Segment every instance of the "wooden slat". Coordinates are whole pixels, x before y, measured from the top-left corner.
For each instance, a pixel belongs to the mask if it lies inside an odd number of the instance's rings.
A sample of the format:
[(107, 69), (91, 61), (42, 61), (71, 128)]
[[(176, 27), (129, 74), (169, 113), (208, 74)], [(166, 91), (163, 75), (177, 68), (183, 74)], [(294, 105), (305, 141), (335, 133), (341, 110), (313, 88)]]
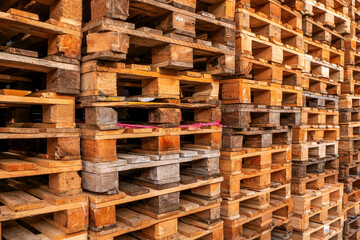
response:
[(19, 16), (14, 17), (11, 13), (0, 12), (0, 28), (15, 30), (19, 31), (19, 32), (31, 34), (31, 35), (44, 38), (49, 38), (52, 36), (60, 34), (68, 34), (76, 36), (81, 38), (81, 32), (79, 31), (71, 30), (67, 28), (31, 19)]
[(19, 224), (15, 222), (11, 222), (9, 223), (8, 223), (3, 227), (1, 237), (5, 239), (6, 240), (42, 240), (29, 230), (25, 228)]
[[(44, 72), (47, 73), (52, 71), (56, 69), (61, 69), (74, 71), (78, 71), (80, 70), (79, 66), (73, 65), (74, 64), (63, 63), (42, 59), (34, 58), (23, 56), (0, 52), (0, 66), (2, 66), (20, 69), (24, 69), (32, 71)], [(1, 23), (1, 19), (0, 17), (0, 21)]]
[(34, 170), (38, 167), (37, 166), (35, 163), (31, 163), (24, 161), (13, 159), (0, 159), (0, 169), (7, 171), (21, 171), (30, 170)]
[(151, 218), (150, 217), (140, 213), (138, 213), (129, 209), (125, 208), (119, 208), (121, 209), (117, 209), (116, 214), (118, 220), (126, 224), (131, 227), (135, 227), (133, 228), (139, 227), (149, 222), (150, 222)]
[(45, 206), (43, 201), (39, 199), (34, 197), (31, 195), (21, 191), (14, 191), (10, 192), (6, 192), (0, 193), (0, 201), (12, 210), (17, 212), (31, 210), (41, 208)]
[(63, 105), (71, 105), (75, 104), (74, 101), (75, 100), (67, 99), (45, 98), (31, 97), (24, 96), (6, 95), (5, 95), (0, 95), (0, 103), (9, 103), (18, 104), (25, 105), (23, 104), (42, 105), (52, 105), (56, 104)]

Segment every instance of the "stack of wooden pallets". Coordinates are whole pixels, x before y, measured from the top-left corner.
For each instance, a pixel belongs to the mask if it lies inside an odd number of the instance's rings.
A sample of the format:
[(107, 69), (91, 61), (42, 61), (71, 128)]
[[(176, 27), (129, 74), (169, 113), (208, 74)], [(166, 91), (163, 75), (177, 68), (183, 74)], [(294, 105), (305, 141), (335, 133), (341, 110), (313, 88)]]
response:
[(205, 240), (240, 239), (338, 239), (360, 239), (360, 66), (360, 0), (50, 0), (1, 0), (0, 8), (0, 239), (72, 240), (199, 239)]
[(152, 0), (121, 1), (93, 1), (84, 1), (85, 8), (92, 14), (83, 17), (86, 23), (83, 28), (85, 42), (81, 70), (81, 93), (78, 99), (80, 105), (79, 116), (80, 120), (82, 157), (83, 161), (82, 184), (90, 199), (90, 218), (89, 235), (91, 239), (112, 239), (120, 236), (155, 239), (167, 239), (174, 238), (197, 239), (204, 236), (208, 239), (221, 239), (223, 234), (223, 223), (220, 219), (220, 185), (222, 178), (219, 173), (219, 161), (222, 133), (219, 94), (219, 82), (214, 76), (233, 73), (235, 67), (233, 1), (178, 1), (164, 2)]
[(223, 201), (221, 214), (224, 221), (224, 229), (225, 239), (254, 239), (258, 238), (265, 239), (275, 238), (284, 239), (291, 239), (292, 230), (290, 220), (292, 212), (292, 201), (290, 188), (291, 172), (291, 126), (299, 125), (302, 102), (301, 79), (301, 70), (304, 65), (301, 24), (301, 15), (276, 1), (251, 1), (237, 1), (235, 18), (236, 26), (236, 75), (222, 78), (221, 83), (222, 90), (221, 94), (223, 115), (222, 122), (226, 127), (223, 132), (223, 147), (221, 152), (220, 169), (224, 179), (222, 190)]
[(340, 109), (340, 140), (339, 144), (340, 164), (339, 181), (344, 182), (344, 189), (343, 208), (345, 220), (343, 234), (343, 239), (358, 239), (360, 236), (358, 230), (360, 215), (360, 191), (359, 187), (360, 179), (359, 175), (360, 171), (360, 146), (359, 129), (360, 131), (359, 104), (360, 99), (359, 90), (360, 84), (358, 76), (360, 76), (360, 69), (358, 66), (360, 58), (360, 41), (358, 37), (359, 29), (356, 22), (359, 17), (357, 9), (358, 1), (350, 1), (349, 10), (348, 14), (351, 18), (351, 24), (350, 33), (345, 36), (345, 60), (344, 81), (341, 86)]
[(305, 56), (305, 65), (302, 78), (303, 96), (303, 106), (301, 112), (301, 125), (293, 129), (293, 139), (292, 192), (294, 200), (294, 214), (292, 219), (294, 230), (294, 239), (310, 239), (314, 238), (325, 239), (333, 238), (342, 239), (343, 216), (342, 207), (343, 185), (338, 183), (339, 166), (338, 141), (340, 136), (339, 119), (339, 98), (341, 91), (341, 84), (344, 79), (344, 48), (345, 40), (344, 36), (350, 32), (350, 19), (347, 15), (347, 6), (344, 2), (336, 1), (325, 1), (317, 2), (310, 0), (303, 1), (288, 1), (288, 5), (302, 12)]
[(27, 4), (23, 1), (0, 1), (0, 85), (1, 119), (0, 136), (1, 142), (0, 165), (0, 211), (1, 239), (61, 239), (66, 238), (87, 239), (88, 205), (87, 196), (82, 193), (80, 176), (76, 173), (82, 169), (80, 154), (80, 130), (75, 128), (75, 95), (80, 93), (80, 60), (82, 1), (57, 0), (59, 1), (33, 1)]

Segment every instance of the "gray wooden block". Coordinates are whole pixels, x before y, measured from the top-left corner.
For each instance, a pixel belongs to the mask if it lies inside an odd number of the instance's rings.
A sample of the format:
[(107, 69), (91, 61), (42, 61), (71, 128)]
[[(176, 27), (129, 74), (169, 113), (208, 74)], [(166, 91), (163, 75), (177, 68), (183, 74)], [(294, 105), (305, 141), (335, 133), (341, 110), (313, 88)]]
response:
[(83, 171), (82, 174), (82, 188), (89, 191), (103, 193), (117, 189), (119, 184), (118, 176), (118, 172), (100, 173), (94, 173)]
[(141, 177), (142, 177), (146, 179), (160, 181), (158, 180), (163, 180), (175, 178), (179, 178), (180, 176), (180, 167), (178, 163), (174, 164), (172, 164), (161, 166), (151, 168), (147, 169), (142, 173)]

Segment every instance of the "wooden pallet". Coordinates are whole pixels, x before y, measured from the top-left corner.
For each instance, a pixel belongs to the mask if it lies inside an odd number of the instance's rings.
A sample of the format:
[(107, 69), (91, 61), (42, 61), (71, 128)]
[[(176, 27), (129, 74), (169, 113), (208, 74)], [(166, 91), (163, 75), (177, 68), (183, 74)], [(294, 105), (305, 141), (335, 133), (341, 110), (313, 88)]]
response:
[(354, 36), (358, 36), (358, 35), (360, 31), (360, 27), (359, 26), (358, 27), (356, 23), (352, 22), (350, 28), (350, 35)]
[(292, 213), (293, 205), (292, 199), (284, 200), (283, 201), (279, 200), (273, 202), (273, 205), (266, 210), (261, 212), (257, 211), (251, 211), (240, 212), (244, 214), (238, 218), (232, 219), (223, 218), (224, 224), (224, 235), (225, 239), (256, 239), (260, 238), (269, 239), (271, 238), (271, 231), (272, 229), (288, 222), (289, 222)]
[(340, 140), (339, 143), (339, 151), (344, 152), (355, 152), (359, 150), (360, 138), (352, 138), (354, 139), (346, 140)]
[(310, 15), (316, 22), (321, 22), (324, 26), (328, 28), (333, 29), (340, 34), (345, 34), (343, 35), (350, 33), (350, 18), (345, 14), (339, 11), (335, 11), (334, 7), (328, 6), (324, 3), (322, 2), (316, 2), (312, 0), (307, 0), (303, 1), (303, 8), (304, 8), (308, 11), (306, 15)]
[(327, 109), (338, 110), (339, 108), (339, 97), (332, 95), (325, 95), (317, 93), (307, 91), (303, 91), (303, 105), (307, 107), (310, 107), (322, 109)]
[(345, 178), (339, 178), (339, 181), (343, 183), (344, 183), (344, 192), (349, 193), (353, 192), (354, 190), (359, 188), (360, 181), (360, 177), (357, 175), (350, 175), (349, 177)]
[(342, 215), (341, 217), (332, 218), (327, 221), (326, 220), (324, 224), (320, 224), (312, 223), (309, 228), (304, 232), (300, 232), (294, 231), (294, 240), (300, 240), (304, 239), (308, 240), (313, 238), (316, 237), (322, 239), (335, 239), (339, 240), (342, 239), (342, 233), (344, 220)]
[(82, 79), (82, 96), (79, 98), (80, 106), (85, 108), (85, 125), (80, 125), (81, 128), (105, 130), (118, 129), (119, 127), (115, 125), (119, 120), (127, 122), (132, 121), (136, 123), (143, 122), (150, 124), (168, 124), (171, 126), (179, 125), (181, 121), (190, 122), (213, 122), (220, 121), (221, 115), (218, 98), (219, 92), (219, 81), (212, 78), (212, 76), (195, 72), (182, 72), (157, 68), (153, 68), (148, 65), (126, 65), (122, 63), (113, 63), (101, 61), (90, 61), (83, 64)]
[(298, 126), (300, 127), (296, 127), (292, 128), (292, 142), (295, 143), (317, 142), (330, 141), (336, 140), (336, 141), (340, 140), (340, 135), (341, 129), (337, 126), (321, 129), (323, 128), (313, 128), (305, 126)]
[(293, 160), (300, 161), (307, 161), (313, 159), (321, 159), (327, 157), (337, 157), (338, 155), (338, 142), (336, 141), (325, 141), (321, 143), (312, 142), (296, 144), (293, 144)]
[(235, 44), (237, 48), (236, 50), (236, 54), (242, 55), (242, 54), (260, 61), (271, 63), (275, 63), (283, 65), (293, 69), (304, 69), (304, 54), (303, 50), (291, 47), (275, 41), (271, 42), (269, 38), (261, 35), (260, 36), (255, 33), (244, 30), (240, 31), (242, 32), (236, 34)]
[[(338, 12), (339, 15), (346, 15), (348, 12), (349, 2), (347, 2), (340, 0), (332, 1), (322, 0), (318, 2), (319, 6), (325, 6), (329, 11)], [(300, 12), (304, 15), (312, 15), (312, 8), (311, 4), (305, 4), (300, 0), (288, 0), (284, 1), (284, 4), (290, 7), (295, 9)], [(309, 1), (309, 3), (312, 3), (312, 1)]]
[[(327, 44), (335, 47), (338, 49), (344, 50), (345, 45), (345, 41), (343, 36), (338, 32), (334, 30), (329, 28), (321, 21), (317, 19), (315, 19), (310, 16), (303, 16), (303, 24), (302, 24), (304, 35), (313, 39)], [(352, 31), (349, 29), (345, 31)]]
[(354, 164), (352, 165), (340, 165), (339, 170), (339, 178), (348, 178), (352, 176), (353, 175), (357, 176), (360, 172), (360, 165), (358, 164)]
[(314, 42), (311, 38), (305, 37), (304, 36), (304, 41), (305, 45), (306, 53), (316, 59), (321, 59), (329, 63), (334, 64), (341, 66), (344, 66), (345, 61), (344, 58), (345, 58), (344, 51), (340, 50), (316, 40)]
[[(28, 90), (45, 89), (45, 90), (62, 94), (79, 94), (80, 90), (80, 68), (77, 61), (75, 61), (64, 59), (60, 56), (52, 56), (48, 58), (37, 58), (29, 56), (24, 56), (2, 52), (0, 52), (0, 66), (4, 67), (5, 74), (1, 73), (1, 78), (6, 82), (10, 81), (12, 88), (22, 88), (21, 86), (26, 85)], [(39, 79), (33, 76), (33, 72), (40, 74), (40, 79), (46, 79), (46, 87), (39, 85), (44, 81), (36, 81)], [(18, 73), (22, 73), (21, 75), (14, 74), (9, 76), (6, 72), (10, 70), (14, 70)]]
[(292, 132), (287, 126), (269, 129), (258, 128), (254, 128), (234, 129), (224, 128), (223, 132), (222, 141), (222, 150), (226, 152), (240, 152), (236, 154), (251, 153), (257, 151), (264, 151), (271, 149), (271, 148), (275, 149), (282, 148), (290, 144), (292, 137)]
[(154, 67), (147, 65), (129, 64), (101, 61), (88, 61), (82, 64), (82, 91), (80, 100), (83, 102), (83, 106), (89, 106), (86, 102), (97, 99), (89, 97), (94, 96), (102, 97), (106, 96), (115, 98), (102, 101), (113, 101), (122, 103), (126, 105), (131, 105), (123, 101), (130, 102), (142, 97), (145, 98), (155, 98), (159, 100), (163, 99), (188, 101), (189, 102), (209, 100), (218, 100), (219, 90), (219, 81), (215, 79), (209, 74), (203, 74), (196, 72), (188, 71), (182, 72), (174, 70), (170, 70)]
[[(341, 201), (339, 204), (336, 200), (334, 201), (332, 200), (330, 204), (331, 205), (324, 206), (320, 206), (312, 207), (312, 211), (310, 213), (306, 214), (294, 214), (292, 218), (294, 230), (298, 231), (303, 232), (307, 229), (308, 229), (311, 224), (316, 223), (321, 224), (332, 218), (341, 216), (343, 214), (341, 206)], [(313, 201), (317, 201), (321, 202), (321, 200), (317, 199)], [(296, 196), (293, 201), (296, 202)]]
[(278, 240), (291, 240), (293, 237), (293, 229), (291, 221), (289, 221), (282, 224), (273, 228), (271, 232), (271, 239)]
[(229, 127), (236, 128), (261, 127), (272, 127), (289, 126), (293, 126), (300, 125), (300, 120), (301, 116), (300, 109), (295, 107), (276, 107), (260, 105), (252, 105), (231, 104), (227, 105), (222, 105), (222, 123)]
[(329, 95), (329, 97), (333, 97), (337, 95), (340, 95), (341, 91), (341, 83), (336, 81), (330, 80), (326, 78), (309, 76), (308, 74), (304, 74), (303, 77), (302, 86), (304, 91), (315, 94), (319, 94), (318, 96), (322, 95), (326, 97), (326, 95)]
[[(62, 163), (58, 163), (47, 161), (45, 160), (64, 160), (68, 161), (80, 159), (80, 150), (79, 146), (80, 138), (80, 134), (78, 129), (64, 129), (42, 128), (3, 128), (0, 135), (0, 139), (7, 140), (8, 143), (4, 142), (4, 151), (11, 151), (12, 153), (3, 154), (3, 158), (10, 159), (17, 159), (21, 160), (31, 158), (38, 158), (34, 162), (45, 167), (49, 167), (62, 165)], [(63, 164), (67, 164), (65, 161)]]
[(344, 80), (343, 71), (344, 73), (343, 67), (336, 65), (331, 64), (328, 62), (321, 59), (314, 58), (311, 56), (306, 54), (304, 60), (305, 58), (305, 66), (304, 70), (308, 76), (313, 77), (312, 79), (320, 78), (321, 79), (328, 79), (328, 81), (333, 82), (343, 82)]
[(276, 187), (272, 187), (268, 189), (260, 191), (249, 190), (245, 189), (241, 189), (241, 193), (238, 197), (231, 200), (223, 199), (221, 206), (221, 214), (222, 218), (226, 219), (230, 219), (243, 218), (243, 215), (251, 214), (255, 216), (256, 213), (260, 214), (265, 211), (272, 207), (277, 205), (282, 202), (285, 202), (291, 199), (291, 193), (290, 184), (286, 184), (281, 186)]
[(287, 145), (281, 147), (273, 149), (253, 152), (244, 153), (243, 151), (235, 152), (222, 151), (220, 159), (220, 169), (221, 173), (229, 175), (234, 174), (239, 174), (243, 171), (248, 172), (252, 170), (270, 170), (272, 167), (272, 165), (281, 164), (291, 162), (291, 147)]
[[(283, 66), (279, 64), (269, 63), (264, 60), (257, 60), (253, 58), (243, 54), (236, 56), (236, 76), (243, 78), (253, 79), (253, 80), (280, 84), (284, 85), (297, 86), (301, 86), (302, 82), (301, 74), (301, 70), (293, 69), (287, 66)], [(235, 77), (229, 77), (232, 79)]]
[(360, 57), (359, 52), (360, 42), (359, 38), (355, 35), (349, 35), (345, 36), (345, 50), (346, 48), (345, 55), (345, 64), (349, 65), (346, 67), (354, 67), (358, 64), (360, 59), (358, 58)]
[[(162, 211), (174, 204), (174, 209), (166, 214), (159, 216), (153, 213), (154, 209), (143, 208), (144, 205), (138, 204), (123, 205), (119, 208), (115, 209), (114, 200), (110, 201), (100, 197), (97, 199), (104, 202), (92, 205), (90, 209), (90, 227), (89, 234), (91, 239), (103, 239), (122, 235), (150, 227), (155, 227), (163, 222), (170, 221), (174, 221), (177, 223), (179, 218), (185, 217), (202, 222), (205, 224), (213, 224), (219, 221), (220, 214), (220, 198), (210, 198), (215, 195), (210, 194), (211, 185), (191, 189), (192, 194), (182, 194), (173, 204), (173, 200), (151, 196), (147, 196), (148, 200), (144, 199), (143, 202), (147, 202)], [(133, 201), (130, 199), (124, 198), (123, 200), (119, 199), (117, 204)], [(98, 198), (90, 195), (90, 202)], [(136, 200), (143, 199), (142, 196)], [(109, 213), (104, 216), (104, 212)]]
[(360, 123), (358, 122), (349, 122), (340, 125), (340, 136), (342, 140), (347, 140), (351, 139), (358, 138), (360, 133)]
[(0, 155), (0, 179), (36, 176), (40, 175), (57, 174), (65, 172), (71, 172), (78, 171), (82, 170), (82, 164), (80, 159), (70, 160), (66, 160), (55, 159), (57, 160), (35, 157), (30, 157), (26, 155), (20, 154), (13, 152), (2, 152)]
[[(351, 4), (353, 3), (349, 4), (348, 11), (348, 15), (352, 21), (356, 22), (360, 17), (360, 14), (358, 10), (357, 9), (357, 4)], [(350, 1), (353, 2), (358, 2), (356, 1)]]
[(182, 150), (180, 154), (172, 154), (159, 156), (150, 154), (122, 153), (118, 153), (118, 161), (112, 162), (92, 163), (94, 162), (84, 161), (84, 170), (82, 173), (83, 188), (93, 192), (106, 193), (116, 192), (119, 187), (121, 191), (122, 184), (126, 184), (130, 182), (134, 182), (140, 185), (147, 186), (157, 189), (164, 189), (175, 186), (178, 186), (180, 182), (185, 181), (193, 182), (199, 179), (210, 179), (219, 176), (219, 151), (214, 151), (199, 149), (189, 149)]
[[(160, 185), (167, 187), (167, 183), (177, 184), (180, 180), (179, 175), (179, 164), (182, 162), (193, 162), (194, 169), (188, 170), (189, 174), (196, 169), (200, 171), (201, 167), (201, 162), (205, 164), (203, 170), (203, 177), (210, 177), (215, 174), (218, 167), (218, 153), (211, 150), (221, 149), (221, 127), (215, 126), (204, 127), (170, 128), (160, 128), (126, 129), (106, 131), (101, 131), (82, 129), (82, 158), (86, 163), (87, 171), (83, 172), (83, 187), (88, 190), (95, 192), (111, 192), (117, 189), (118, 185), (118, 171), (135, 169), (138, 167), (127, 164), (144, 162), (143, 167), (148, 167), (150, 172), (141, 174), (140, 180), (147, 182), (153, 186)], [(164, 175), (156, 171), (170, 171)], [(117, 141), (123, 141), (123, 144), (117, 146)], [(161, 161), (158, 163), (151, 163), (150, 159), (157, 161)], [(181, 141), (181, 136), (183, 136), (185, 141)], [(161, 162), (168, 159), (171, 162)], [(177, 175), (173, 177), (169, 175), (173, 174)], [(185, 139), (189, 137), (190, 142)], [(92, 151), (95, 147), (96, 151)]]
[(340, 109), (340, 113), (339, 117), (340, 121), (340, 124), (349, 124), (353, 125), (357, 124), (360, 120), (360, 118), (359, 111), (356, 109)]
[(326, 170), (325, 173), (315, 174), (308, 173), (306, 177), (304, 178), (292, 178), (291, 182), (292, 194), (298, 196), (300, 196), (310, 192), (310, 193), (315, 192), (324, 188), (326, 183), (327, 184), (333, 184), (338, 183), (338, 171), (336, 170)]
[[(345, 214), (347, 211), (347, 210), (351, 209), (357, 205), (360, 199), (360, 189), (354, 189), (352, 192), (348, 193), (344, 192), (343, 197), (343, 207)], [(348, 217), (354, 216), (353, 214), (349, 214), (352, 215)]]
[[(48, 46), (47, 51), (48, 55), (57, 55), (64, 54), (64, 56), (69, 58), (80, 59), (80, 54), (81, 32), (80, 27), (82, 19), (82, 6), (80, 2), (70, 2), (60, 1), (62, 2), (44, 5), (38, 3), (31, 6), (26, 6), (21, 9), (21, 3), (18, 8), (11, 8), (13, 4), (5, 3), (1, 10), (0, 15), (3, 23), (0, 28), (7, 33), (5, 41), (11, 40), (13, 46), (18, 46), (26, 52), (26, 50), (33, 51), (39, 49), (33, 44), (41, 44), (43, 40)], [(31, 34), (25, 42), (23, 38), (14, 38), (18, 34), (22, 32)], [(44, 13), (49, 12), (48, 18), (44, 18)], [(42, 5), (43, 8), (36, 9), (36, 5)]]
[(286, 163), (280, 164), (272, 164), (272, 165), (270, 170), (246, 169), (243, 168), (241, 174), (234, 175), (230, 175), (222, 174), (224, 178), (224, 182), (222, 183), (221, 194), (223, 198), (231, 199), (236, 198), (241, 195), (241, 189), (257, 190), (266, 189), (272, 186), (278, 186), (289, 183), (291, 179), (291, 163)]
[(296, 30), (301, 28), (301, 15), (297, 12), (292, 11), (292, 9), (285, 5), (281, 4), (281, 1), (270, 1), (263, 4), (262, 2), (256, 1), (243, 0), (238, 3), (237, 7), (247, 9), (251, 11), (259, 14), (275, 22), (292, 29)]
[(302, 107), (301, 116), (302, 116), (301, 121), (301, 126), (307, 127), (318, 128), (334, 128), (338, 126), (339, 122), (339, 112), (335, 110), (329, 110), (321, 109), (310, 107)]
[(342, 215), (341, 217), (333, 218), (327, 221), (326, 220), (324, 224), (316, 224), (314, 223), (310, 225), (309, 229), (308, 229), (304, 232), (300, 232), (294, 231), (294, 240), (300, 240), (304, 239), (308, 240), (313, 238), (316, 237), (322, 239), (334, 239), (341, 240), (342, 238), (342, 233), (344, 220)]
[(358, 95), (357, 95), (344, 94), (340, 96), (339, 106), (342, 110), (342, 111), (346, 112), (346, 110), (356, 109), (360, 107), (360, 96)]
[[(61, 95), (49, 92), (35, 92), (11, 89), (1, 89), (0, 104), (2, 105), (4, 117), (2, 123), (4, 125), (10, 129), (14, 129), (19, 128), (19, 133), (21, 133), (21, 128), (29, 128), (29, 134), (32, 128), (47, 128), (70, 129), (75, 127), (75, 101), (74, 97)], [(35, 118), (40, 119), (35, 122), (30, 121)], [(6, 132), (5, 127), (3, 132)], [(22, 132), (26, 133), (26, 130)]]
[[(132, 57), (131, 52), (139, 51), (134, 45), (141, 47), (143, 53), (148, 52), (148, 56), (151, 60), (152, 66), (181, 70), (193, 68), (213, 74), (229, 74), (234, 73), (235, 67), (235, 57), (234, 44), (227, 46), (221, 42), (199, 40), (194, 42), (192, 37), (182, 35), (175, 33), (164, 34), (162, 30), (154, 29), (146, 27), (135, 29), (135, 24), (116, 20), (108, 18), (100, 18), (87, 24), (83, 29), (84, 33), (87, 33), (87, 54), (82, 61), (90, 61), (95, 59), (115, 61), (121, 61)], [(227, 23), (221, 25), (227, 24), (230, 32), (233, 25)], [(195, 62), (195, 58), (200, 58), (202, 62)], [(149, 61), (140, 62), (140, 64), (148, 64)], [(99, 39), (102, 39), (102, 44), (98, 44)], [(181, 30), (186, 26), (178, 26)], [(137, 58), (139, 60), (148, 58), (144, 56), (143, 58)], [(223, 40), (225, 38), (221, 37), (217, 39)], [(193, 23), (196, 31), (196, 23)], [(155, 5), (158, 2), (153, 1)], [(205, 18), (211, 21), (211, 18)], [(201, 31), (196, 33), (200, 35)], [(178, 13), (172, 12), (173, 15)], [(176, 17), (171, 18), (176, 20)]]
[(341, 86), (341, 93), (344, 94), (359, 94), (360, 90), (360, 77), (359, 79), (360, 74), (360, 70), (358, 67), (348, 66), (347, 66), (344, 71), (344, 79), (345, 79)]
[[(211, 224), (206, 224), (191, 218), (184, 217), (177, 220), (177, 228), (174, 220), (167, 221), (151, 227), (144, 229), (140, 232), (140, 231), (134, 233), (130, 233), (130, 235), (124, 235), (124, 238), (129, 239), (148, 239), (149, 236), (153, 237), (159, 237), (164, 235), (168, 237), (183, 239), (200, 239), (204, 238), (215, 239), (223, 239), (223, 222), (221, 221)], [(178, 230), (172, 232), (169, 230), (164, 234), (161, 233), (161, 230), (170, 228), (168, 227), (174, 227)], [(131, 236), (135, 238), (128, 238), (126, 237)]]
[(343, 237), (344, 240), (357, 239), (359, 239), (360, 237), (359, 230), (358, 232), (359, 224), (359, 217), (358, 215), (354, 218), (352, 218), (345, 220), (344, 224)]
[(282, 86), (278, 84), (244, 79), (228, 79), (221, 81), (222, 90), (221, 94), (222, 104), (233, 104), (237, 103), (246, 104), (260, 105), (277, 106), (302, 106), (302, 93), (301, 88), (297, 87), (289, 86)]
[(314, 159), (310, 159), (307, 161), (297, 161), (293, 160), (292, 169), (292, 174), (293, 178), (302, 178), (307, 176), (307, 174), (325, 173), (326, 170), (337, 170), (339, 167), (339, 161), (337, 157), (324, 157), (326, 158)]
[[(271, 42), (282, 44), (289, 47), (289, 49), (303, 49), (303, 42), (301, 38), (302, 34), (300, 19), (300, 14), (296, 13), (274, 1), (269, 1), (271, 2), (266, 2), (268, 8), (265, 7), (261, 9), (260, 4), (258, 10), (252, 9), (253, 8), (248, 9), (241, 6), (236, 8), (235, 15), (235, 19), (237, 30), (241, 31), (244, 30), (252, 33), (257, 35), (261, 35), (265, 37), (270, 39)], [(287, 16), (293, 19), (293, 21), (286, 22), (282, 22), (285, 18), (281, 19), (281, 14), (284, 18), (287, 14)], [(278, 11), (269, 11), (270, 6), (275, 9), (278, 9)]]
[(0, 195), (1, 209), (0, 222), (12, 220), (23, 219), (27, 217), (35, 216), (43, 214), (52, 214), (52, 219), (49, 223), (61, 231), (69, 234), (86, 231), (88, 226), (88, 205), (87, 196), (81, 193), (81, 181), (76, 172), (63, 172), (49, 175), (49, 182), (48, 186), (36, 181), (36, 179), (27, 178), (25, 179), (7, 179), (1, 181), (1, 191)]
[[(40, 89), (44, 89), (59, 93), (72, 94), (79, 94), (80, 79), (79, 70), (79, 66), (81, 38), (82, 5), (80, 1), (72, 1), (68, 2), (64, 1), (39, 2), (29, 5), (23, 5), (13, 1), (4, 3), (0, 11), (0, 19), (3, 24), (0, 26), (4, 42), (8, 42), (8, 45), (1, 47), (0, 51), (1, 79), (10, 82), (12, 86), (25, 85), (31, 90)], [(24, 71), (9, 71), (12, 69), (20, 69)], [(35, 76), (32, 72), (38, 72)]]
[(316, 191), (310, 191), (306, 194), (301, 196), (293, 196), (294, 202), (294, 214), (292, 218), (293, 226), (296, 231), (304, 232), (314, 223), (322, 224), (331, 219), (338, 217), (343, 216), (342, 206), (342, 202), (343, 194), (342, 184), (328, 184), (330, 185), (325, 185), (325, 187)]
[(354, 151), (356, 152), (339, 152), (339, 160), (340, 164), (345, 165), (351, 165), (355, 163), (358, 163), (360, 159), (359, 160), (359, 156), (360, 152), (358, 151)]

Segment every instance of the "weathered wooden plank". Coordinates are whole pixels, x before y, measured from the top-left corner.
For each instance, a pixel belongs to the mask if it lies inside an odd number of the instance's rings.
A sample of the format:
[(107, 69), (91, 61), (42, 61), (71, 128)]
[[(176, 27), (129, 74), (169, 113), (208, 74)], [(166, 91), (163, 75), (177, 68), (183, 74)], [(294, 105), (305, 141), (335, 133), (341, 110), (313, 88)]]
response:
[(36, 209), (41, 208), (43, 208), (45, 205), (43, 201), (39, 199), (34, 197), (31, 195), (21, 191), (13, 191), (9, 192), (6, 192), (0, 193), (0, 201), (6, 205), (8, 207), (14, 211), (18, 212), (23, 211)]
[(6, 171), (20, 171), (29, 170), (33, 170), (37, 168), (37, 166), (35, 163), (31, 163), (24, 161), (13, 159), (0, 159), (0, 169), (2, 169)]
[(24, 69), (28, 70), (48, 73), (54, 70), (58, 69), (62, 69), (72, 71), (80, 71), (80, 67), (72, 64), (64, 63), (57, 62), (44, 59), (33, 58), (29, 57), (16, 55), (2, 52), (0, 52), (0, 66), (2, 66), (20, 69)]

